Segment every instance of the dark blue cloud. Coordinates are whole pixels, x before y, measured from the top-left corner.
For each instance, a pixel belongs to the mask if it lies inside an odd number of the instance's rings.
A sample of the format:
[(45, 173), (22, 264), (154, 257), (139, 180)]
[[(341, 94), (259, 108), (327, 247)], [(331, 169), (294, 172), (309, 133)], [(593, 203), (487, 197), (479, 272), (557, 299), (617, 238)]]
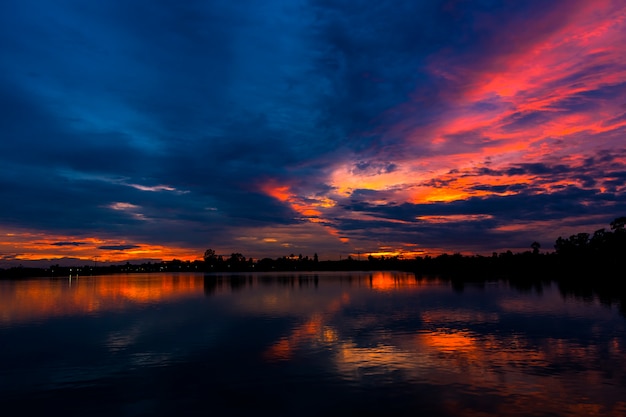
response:
[(99, 246), (98, 249), (105, 250), (111, 250), (122, 251), (139, 248), (141, 246), (135, 245), (102, 245), (104, 246)]

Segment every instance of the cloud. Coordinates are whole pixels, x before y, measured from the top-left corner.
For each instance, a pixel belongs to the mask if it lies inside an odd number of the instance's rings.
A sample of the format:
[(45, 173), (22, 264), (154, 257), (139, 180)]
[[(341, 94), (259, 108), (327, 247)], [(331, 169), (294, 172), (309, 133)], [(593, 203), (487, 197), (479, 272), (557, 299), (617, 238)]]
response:
[(104, 246), (99, 246), (98, 249), (105, 250), (123, 251), (140, 248), (140, 246), (136, 245), (102, 245)]
[(117, 202), (109, 205), (109, 209), (110, 208), (114, 210), (121, 210), (119, 211), (132, 210), (138, 209), (141, 207), (140, 206), (125, 202)]
[[(336, 0), (244, 2), (158, 1), (46, 4), (33, 0), (3, 2), (0, 6), (0, 59), (6, 64), (0, 77), (1, 188), (0, 228), (18, 228), (33, 235), (56, 236), (45, 245), (61, 250), (93, 249), (122, 241), (154, 250), (150, 255), (202, 252), (208, 246), (259, 257), (284, 255), (284, 243), (309, 254), (327, 249), (329, 257), (363, 248), (405, 248), (418, 243), (423, 248), (491, 251), (492, 245), (518, 244), (539, 231), (546, 241), (573, 226), (589, 229), (623, 214), (626, 149), (622, 143), (626, 128), (626, 61), (622, 52), (626, 10), (618, 1), (449, 2), (345, 1)], [(11, 252), (52, 255), (7, 239)], [(79, 242), (97, 238), (103, 242), (74, 246), (50, 245), (55, 242)]]

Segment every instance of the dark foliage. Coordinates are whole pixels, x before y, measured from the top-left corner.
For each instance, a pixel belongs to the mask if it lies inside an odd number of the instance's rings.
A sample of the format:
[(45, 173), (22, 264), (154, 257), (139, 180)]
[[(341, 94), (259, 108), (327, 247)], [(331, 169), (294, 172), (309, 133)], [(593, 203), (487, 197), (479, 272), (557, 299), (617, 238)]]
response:
[(591, 234), (582, 232), (566, 238), (560, 237), (555, 241), (555, 252), (540, 253), (540, 243), (534, 242), (528, 246), (533, 250), (515, 254), (508, 251), (490, 256), (451, 254), (443, 254), (436, 257), (429, 256), (406, 259), (399, 257), (368, 257), (367, 261), (356, 260), (351, 257), (337, 261), (319, 261), (316, 253), (313, 257), (292, 254), (275, 259), (265, 258), (256, 261), (239, 253), (233, 253), (229, 256), (217, 255), (213, 249), (206, 249), (202, 261), (185, 261), (175, 260), (156, 263), (113, 265), (104, 266), (62, 267), (56, 265), (46, 269), (18, 267), (0, 271), (0, 277), (13, 279), (25, 277), (46, 276), (93, 275), (117, 273), (164, 272), (226, 272), (299, 271), (402, 270), (426, 276), (434, 275), (460, 282), (506, 279), (521, 286), (531, 286), (538, 282), (555, 281), (565, 289), (583, 284), (594, 290), (601, 290), (610, 298), (611, 291), (619, 289), (625, 277), (623, 262), (626, 257), (626, 217), (619, 217), (610, 223), (610, 230), (600, 229)]

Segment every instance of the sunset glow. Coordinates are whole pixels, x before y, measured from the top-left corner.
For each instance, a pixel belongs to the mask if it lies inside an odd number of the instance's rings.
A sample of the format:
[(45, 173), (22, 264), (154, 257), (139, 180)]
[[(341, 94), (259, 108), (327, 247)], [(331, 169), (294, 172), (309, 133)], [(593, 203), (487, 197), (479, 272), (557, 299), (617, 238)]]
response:
[(626, 54), (626, 5), (621, 1), (485, 2), (415, 1), (405, 7), (383, 0), (375, 8), (333, 1), (296, 4), (275, 0), (242, 7), (208, 3), (193, 9), (194, 22), (183, 4), (161, 4), (148, 14), (117, 3), (83, 8), (71, 2), (53, 6), (26, 1), (0, 5), (3, 71), (0, 80), (2, 126), (0, 188), (0, 264), (8, 266), (31, 261), (71, 258), (81, 261), (96, 258), (113, 262), (153, 259), (200, 259), (206, 248), (258, 258), (284, 256), (294, 251), (328, 260), (351, 254), (489, 253), (505, 249), (524, 251), (535, 240), (548, 251), (560, 235), (594, 231), (626, 213)]
[(16, 253), (10, 258), (5, 257), (5, 261), (21, 262), (38, 260), (47, 261), (51, 265), (67, 259), (73, 259), (77, 265), (91, 264), (95, 262), (124, 262), (139, 259), (147, 260), (176, 259), (185, 261), (198, 259), (198, 253), (193, 249), (180, 249), (169, 246), (155, 245), (108, 239), (89, 237), (65, 236), (20, 231), (0, 235), (0, 251), (4, 253)]

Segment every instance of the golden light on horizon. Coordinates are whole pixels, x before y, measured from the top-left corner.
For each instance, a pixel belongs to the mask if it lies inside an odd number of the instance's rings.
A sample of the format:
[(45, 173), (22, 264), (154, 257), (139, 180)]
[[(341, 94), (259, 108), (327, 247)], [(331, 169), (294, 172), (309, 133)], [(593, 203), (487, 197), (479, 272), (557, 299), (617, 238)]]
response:
[(131, 242), (124, 240), (112, 240), (103, 238), (28, 232), (29, 231), (15, 231), (5, 234), (5, 239), (0, 239), (0, 251), (4, 253), (15, 253), (11, 261), (46, 261), (52, 264), (67, 259), (90, 264), (96, 260), (100, 262), (125, 262), (140, 259), (156, 259), (160, 260), (177, 259), (184, 261), (192, 261), (200, 259), (200, 250), (190, 248), (180, 248), (162, 245), (149, 244), (138, 242)]

